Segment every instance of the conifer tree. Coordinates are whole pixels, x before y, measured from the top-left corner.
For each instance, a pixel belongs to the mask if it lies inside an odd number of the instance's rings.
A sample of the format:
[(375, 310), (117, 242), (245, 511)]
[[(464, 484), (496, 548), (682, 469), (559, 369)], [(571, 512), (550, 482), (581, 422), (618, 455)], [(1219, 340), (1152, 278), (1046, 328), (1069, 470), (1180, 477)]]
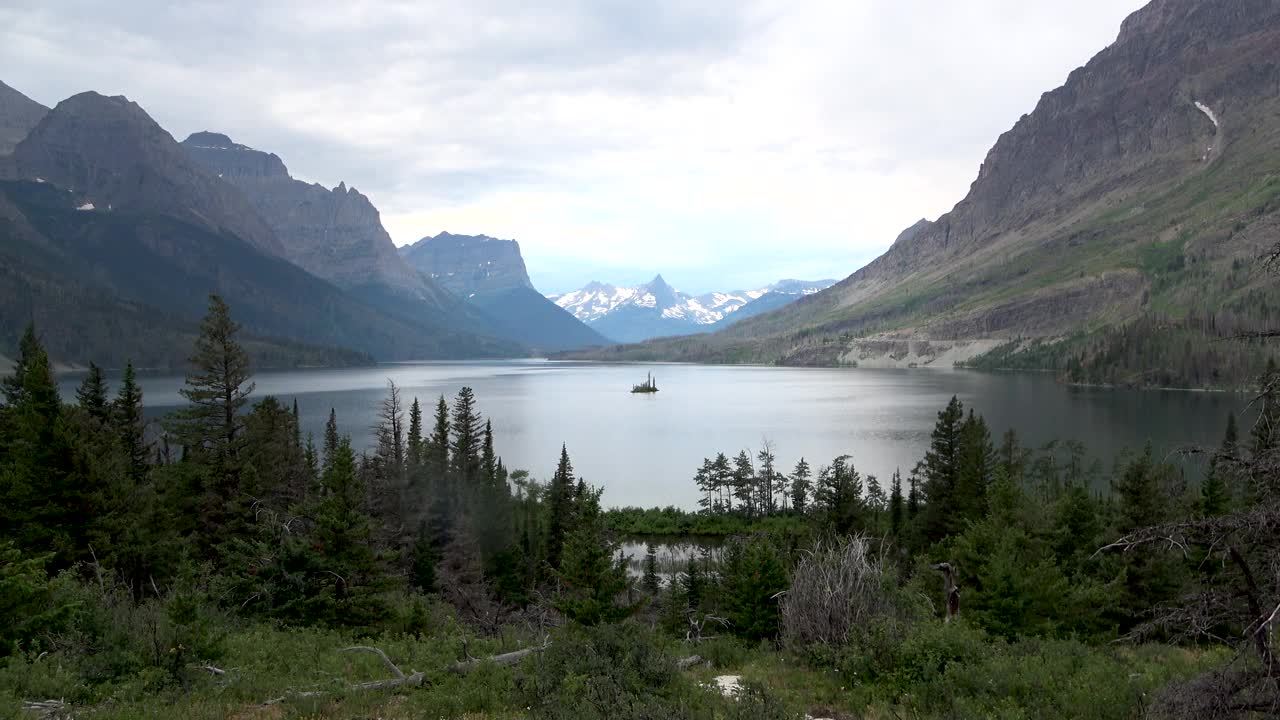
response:
[(930, 542), (935, 542), (957, 530), (960, 526), (956, 503), (963, 445), (962, 431), (964, 423), (963, 405), (954, 395), (946, 408), (940, 411), (932, 434), (931, 447), (926, 453), (923, 464), (925, 506), (924, 537)]
[(406, 442), (406, 461), (409, 475), (411, 479), (422, 466), (425, 458), (424, 453), (424, 442), (422, 424), (422, 414), (418, 398), (414, 397), (409, 413), (409, 421), (408, 434)]
[(601, 623), (615, 623), (636, 611), (638, 605), (621, 605), (617, 602), (628, 585), (626, 560), (618, 550), (617, 544), (609, 539), (600, 510), (600, 491), (588, 488), (577, 505), (572, 531), (566, 535), (558, 576), (564, 586), (564, 591), (556, 602), (556, 607), (570, 620), (586, 625), (597, 625)]
[(891, 487), (888, 505), (889, 521), (889, 529), (891, 536), (896, 537), (900, 535), (904, 520), (904, 498), (902, 488), (902, 480), (899, 468), (895, 469), (891, 482)]
[(136, 382), (133, 364), (131, 360), (126, 364), (120, 388), (111, 408), (115, 429), (125, 456), (130, 478), (136, 484), (142, 482), (146, 473), (151, 449), (146, 441), (142, 391)]
[(340, 440), (336, 416), (336, 411), (332, 406), (325, 427), (323, 449), (324, 457), (323, 466), (326, 471), (335, 460), (338, 452)]
[(814, 495), (814, 505), (822, 514), (828, 526), (839, 534), (846, 534), (866, 528), (866, 506), (863, 496), (862, 478), (852, 464), (850, 456), (843, 455), (834, 459), (831, 465), (820, 469)]
[(189, 360), (193, 368), (187, 375), (186, 386), (179, 391), (190, 405), (177, 413), (172, 424), (175, 434), (189, 453), (198, 453), (212, 469), (220, 487), (217, 492), (222, 500), (228, 500), (236, 491), (239, 457), (244, 445), (242, 411), (254, 389), (248, 354), (235, 338), (241, 327), (231, 319), (229, 307), (217, 294), (211, 296), (208, 311), (201, 323), (194, 354)]
[(960, 429), (961, 444), (956, 471), (955, 492), (952, 504), (960, 519), (978, 521), (986, 515), (988, 507), (988, 493), (997, 465), (997, 458), (986, 423), (982, 417), (975, 414), (971, 408)]
[(102, 370), (94, 363), (90, 361), (88, 373), (76, 391), (77, 403), (91, 418), (101, 424), (106, 424), (110, 417), (110, 406), (107, 395), (107, 389)]
[(775, 492), (779, 489), (775, 487), (778, 474), (775, 467), (776, 459), (772, 444), (766, 439), (763, 443), (763, 447), (758, 451), (756, 460), (759, 464), (759, 499), (758, 504), (761, 515), (768, 515), (773, 513), (776, 508)]
[(576, 496), (575, 480), (572, 466), (567, 450), (567, 446), (562, 445), (562, 452), (548, 490), (549, 514), (546, 543), (548, 564), (553, 569), (559, 569), (566, 536), (574, 520), (574, 503)]
[(22, 339), (13, 374), (3, 380), (5, 400), (3, 434), (0, 438), (0, 537), (14, 538), (20, 550), (57, 553), (52, 566), (59, 569), (70, 564), (83, 549), (82, 537), (93, 519), (91, 501), (94, 488), (86, 488), (75, 469), (74, 450), (48, 357), (33, 328), (29, 325)]
[(450, 468), (450, 409), (444, 397), (440, 396), (437, 403), (432, 432), (426, 443), (424, 467), (424, 473), (428, 488), (428, 498), (426, 510), (432, 546), (439, 552), (449, 542), (457, 503), (455, 486)]
[(483, 440), (481, 419), (476, 408), (474, 394), (470, 387), (462, 387), (455, 399), (450, 422), (451, 440), (449, 447), (450, 453), (451, 470), (462, 499), (469, 502), (475, 500), (477, 488), (481, 482), (482, 464), (481, 453)]
[(756, 502), (757, 498), (755, 478), (755, 471), (747, 451), (743, 450), (735, 457), (732, 474), (732, 483), (733, 495), (738, 501), (740, 509), (744, 511), (747, 517), (755, 517), (757, 513)]
[(1232, 458), (1235, 453), (1237, 440), (1237, 430), (1233, 413), (1229, 413), (1222, 443), (1219, 451), (1210, 459), (1206, 476), (1201, 488), (1200, 511), (1207, 517), (1221, 516), (1229, 510), (1231, 503), (1231, 494), (1219, 466), (1220, 458)]
[(656, 596), (660, 590), (661, 584), (658, 572), (657, 553), (655, 546), (651, 543), (648, 543), (643, 564), (642, 587), (651, 595)]
[(811, 483), (810, 482), (811, 473), (809, 464), (802, 456), (790, 476), (790, 483), (791, 503), (794, 511), (801, 514), (805, 513), (808, 507)]

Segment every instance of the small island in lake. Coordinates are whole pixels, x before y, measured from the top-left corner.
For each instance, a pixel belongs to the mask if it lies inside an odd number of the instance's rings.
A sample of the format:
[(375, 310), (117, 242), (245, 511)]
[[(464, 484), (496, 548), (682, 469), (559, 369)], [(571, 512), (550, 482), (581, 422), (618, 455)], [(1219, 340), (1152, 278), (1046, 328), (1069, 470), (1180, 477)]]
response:
[(647, 379), (644, 383), (633, 386), (631, 393), (654, 393), (659, 392), (655, 381), (651, 374), (647, 374)]

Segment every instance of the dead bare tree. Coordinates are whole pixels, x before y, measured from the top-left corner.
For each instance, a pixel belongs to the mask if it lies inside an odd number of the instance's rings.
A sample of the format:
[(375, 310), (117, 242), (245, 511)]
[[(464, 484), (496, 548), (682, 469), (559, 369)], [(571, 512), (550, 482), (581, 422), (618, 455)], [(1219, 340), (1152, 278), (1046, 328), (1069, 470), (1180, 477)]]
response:
[(956, 579), (957, 571), (951, 563), (943, 562), (932, 566), (933, 570), (941, 572), (944, 578), (944, 593), (946, 612), (944, 623), (949, 623), (958, 616), (960, 604), (960, 590)]
[(817, 644), (841, 645), (850, 642), (860, 633), (865, 633), (878, 622), (894, 622), (902, 619), (905, 610), (888, 587), (892, 584), (886, 576), (883, 549), (879, 552), (873, 549), (873, 541), (863, 535), (832, 541), (821, 541), (802, 556), (794, 571), (791, 586), (781, 600), (782, 630), (787, 643), (798, 646)]
[[(1150, 619), (1133, 630), (1132, 638), (1163, 636), (1186, 640), (1205, 639), (1237, 646), (1237, 654), (1230, 663), (1187, 682), (1171, 686), (1155, 700), (1148, 713), (1152, 717), (1176, 719), (1268, 717), (1280, 716), (1280, 661), (1277, 657), (1275, 624), (1280, 615), (1280, 447), (1263, 446), (1247, 454), (1236, 447), (1216, 452), (1217, 472), (1226, 473), (1248, 499), (1240, 510), (1221, 517), (1196, 518), (1138, 529), (1097, 551), (1133, 552), (1141, 548), (1156, 548), (1196, 560), (1201, 573), (1194, 588), (1172, 606), (1156, 608)], [(1280, 394), (1280, 389), (1264, 381), (1264, 393)], [(1275, 422), (1264, 413), (1259, 422)], [(1275, 395), (1265, 402), (1276, 403)]]

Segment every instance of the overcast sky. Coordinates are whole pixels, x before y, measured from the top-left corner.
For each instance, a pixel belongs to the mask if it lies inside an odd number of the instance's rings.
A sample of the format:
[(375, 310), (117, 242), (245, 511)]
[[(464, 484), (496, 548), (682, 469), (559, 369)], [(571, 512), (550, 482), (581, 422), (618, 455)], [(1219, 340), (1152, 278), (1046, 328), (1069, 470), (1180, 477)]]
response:
[(689, 0), (346, 2), (212, 0), (204, 2), (5, 0), (0, 5), (0, 79), (46, 105), (87, 89), (134, 99), (178, 139), (207, 128), (282, 157), (295, 177), (332, 186), (341, 180), (371, 196), (397, 245), (445, 230), (518, 239), (535, 284), (545, 292), (567, 291), (594, 279), (621, 284), (644, 281), (659, 271), (678, 288), (691, 291), (753, 288), (783, 277), (844, 277), (882, 252), (900, 231), (923, 216), (933, 220), (963, 197), (987, 150), (1040, 97), (1115, 38), (1122, 18), (1143, 4), (1140, 0), (966, 0), (693, 1)]

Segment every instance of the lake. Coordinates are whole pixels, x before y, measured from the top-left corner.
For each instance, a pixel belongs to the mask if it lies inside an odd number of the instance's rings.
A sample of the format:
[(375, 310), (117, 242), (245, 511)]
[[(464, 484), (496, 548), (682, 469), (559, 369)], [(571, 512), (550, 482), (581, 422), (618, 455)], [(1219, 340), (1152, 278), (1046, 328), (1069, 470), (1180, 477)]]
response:
[[(789, 471), (801, 455), (816, 469), (840, 454), (850, 454), (857, 469), (887, 479), (896, 467), (908, 471), (924, 454), (936, 415), (953, 394), (986, 417), (996, 442), (1007, 427), (1016, 427), (1025, 445), (1038, 445), (1054, 438), (1079, 440), (1108, 465), (1118, 452), (1152, 441), (1162, 453), (1191, 443), (1217, 445), (1229, 411), (1242, 412), (1249, 398), (1238, 394), (1069, 387), (1057, 384), (1050, 375), (941, 369), (823, 369), (665, 364), (639, 365), (520, 360), (383, 364), (369, 368), (261, 372), (256, 377), (255, 398), (273, 394), (287, 403), (298, 399), (303, 429), (320, 436), (330, 408), (336, 409), (340, 429), (360, 447), (371, 446), (377, 406), (390, 379), (400, 388), (406, 406), (417, 396), (428, 419), (440, 394), (451, 399), (462, 385), (474, 388), (480, 410), (493, 421), (496, 448), (510, 469), (525, 469), (543, 481), (552, 475), (562, 443), (566, 444), (576, 471), (590, 483), (603, 486), (606, 506), (696, 506), (698, 496), (691, 479), (704, 457), (758, 449), (765, 438), (774, 445), (781, 471)], [(181, 405), (182, 376), (144, 376), (139, 379), (150, 418)], [(634, 396), (628, 390), (654, 372), (660, 393)], [(72, 400), (79, 375), (61, 378), (64, 396)], [(1177, 457), (1194, 474), (1198, 467)]]

